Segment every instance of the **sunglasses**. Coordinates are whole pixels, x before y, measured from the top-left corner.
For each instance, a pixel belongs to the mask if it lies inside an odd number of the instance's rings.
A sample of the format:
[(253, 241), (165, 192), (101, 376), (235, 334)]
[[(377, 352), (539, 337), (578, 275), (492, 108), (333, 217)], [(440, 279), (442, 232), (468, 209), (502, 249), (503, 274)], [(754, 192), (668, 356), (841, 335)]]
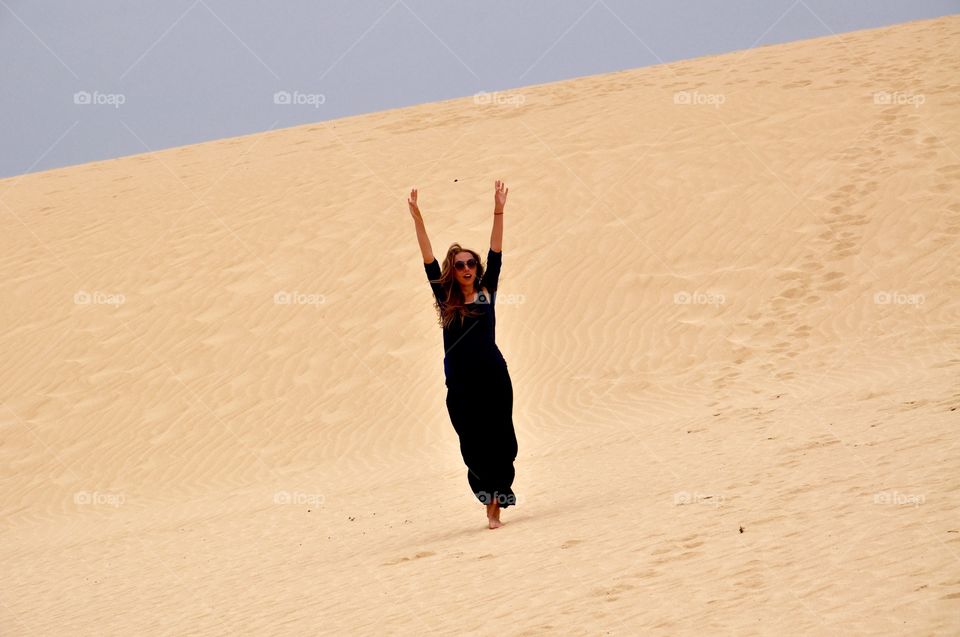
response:
[(455, 261), (454, 264), (455, 268), (459, 271), (461, 271), (466, 267), (473, 269), (476, 265), (476, 261), (474, 258), (470, 258), (465, 261)]

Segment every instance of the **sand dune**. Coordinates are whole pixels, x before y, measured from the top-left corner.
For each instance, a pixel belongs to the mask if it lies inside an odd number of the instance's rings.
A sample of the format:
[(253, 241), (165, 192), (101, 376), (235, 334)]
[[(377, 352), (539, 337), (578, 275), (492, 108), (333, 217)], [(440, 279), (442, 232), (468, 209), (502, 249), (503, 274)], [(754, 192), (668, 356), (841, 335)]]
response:
[[(487, 105), (470, 97), (59, 169), (0, 181), (3, 394), (0, 408), (1, 632), (6, 635), (427, 633), (578, 634), (960, 634), (960, 417), (960, 15), (511, 90)], [(444, 404), (442, 342), (404, 197), (415, 184), (435, 253), (455, 241), (487, 253), (493, 182), (508, 183), (497, 337), (514, 382), (518, 506), (504, 511), (505, 527), (491, 532), (471, 493)]]

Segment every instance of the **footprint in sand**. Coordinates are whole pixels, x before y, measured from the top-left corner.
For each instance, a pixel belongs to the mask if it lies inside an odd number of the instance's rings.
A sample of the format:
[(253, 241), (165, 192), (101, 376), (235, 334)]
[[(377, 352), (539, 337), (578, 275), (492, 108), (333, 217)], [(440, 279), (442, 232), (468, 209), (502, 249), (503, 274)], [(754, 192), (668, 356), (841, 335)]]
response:
[(422, 551), (417, 553), (412, 557), (402, 557), (395, 560), (383, 563), (384, 566), (390, 565), (394, 565), (402, 563), (435, 555), (435, 553), (431, 551)]
[(621, 583), (609, 588), (596, 588), (591, 591), (591, 596), (604, 597), (604, 601), (616, 601), (619, 594), (632, 589), (635, 588), (632, 584)]

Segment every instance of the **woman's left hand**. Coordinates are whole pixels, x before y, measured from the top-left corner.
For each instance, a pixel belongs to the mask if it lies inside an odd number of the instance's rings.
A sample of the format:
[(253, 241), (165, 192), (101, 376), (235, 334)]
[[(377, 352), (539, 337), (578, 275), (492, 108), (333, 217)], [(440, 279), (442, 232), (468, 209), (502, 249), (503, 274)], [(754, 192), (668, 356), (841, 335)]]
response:
[(504, 182), (497, 180), (495, 183), (495, 213), (502, 213), (505, 205), (509, 189), (506, 187)]

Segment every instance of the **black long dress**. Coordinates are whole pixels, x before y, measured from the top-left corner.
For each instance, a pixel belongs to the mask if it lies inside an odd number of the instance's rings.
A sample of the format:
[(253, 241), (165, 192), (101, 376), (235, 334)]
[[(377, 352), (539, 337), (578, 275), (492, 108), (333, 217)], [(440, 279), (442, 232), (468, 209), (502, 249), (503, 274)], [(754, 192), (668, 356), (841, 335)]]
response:
[[(467, 468), (468, 483), (477, 499), (484, 504), (497, 500), (502, 509), (516, 504), (516, 497), (512, 489), (515, 473), (514, 464), (517, 454), (517, 441), (512, 421), (513, 389), (506, 362), (495, 341), (495, 303), (503, 253), (490, 249), (477, 301), (467, 305), (481, 314), (476, 317), (465, 317), (462, 324), (458, 316), (443, 330), (445, 383), (447, 387), (446, 405), (451, 422), (459, 438), (461, 455)], [(444, 303), (444, 292), (441, 285), (435, 282), (442, 274), (437, 258), (424, 266), (431, 287), (441, 309)], [(482, 287), (490, 294), (483, 294)]]

